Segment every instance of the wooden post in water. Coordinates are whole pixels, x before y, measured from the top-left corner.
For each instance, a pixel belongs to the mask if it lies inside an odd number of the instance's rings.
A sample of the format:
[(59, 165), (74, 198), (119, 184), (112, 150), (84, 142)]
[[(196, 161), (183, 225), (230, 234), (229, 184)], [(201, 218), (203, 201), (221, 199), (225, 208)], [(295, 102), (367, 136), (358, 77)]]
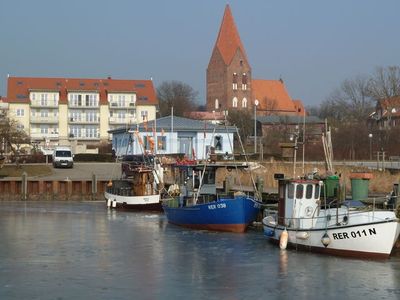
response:
[(256, 185), (257, 189), (256, 193), (255, 193), (258, 199), (258, 200), (262, 201), (262, 197), (264, 186), (264, 180), (261, 176), (257, 176)]
[(96, 174), (93, 173), (92, 176), (92, 200), (95, 200), (96, 199), (97, 189), (97, 178)]
[(24, 201), (28, 200), (27, 199), (27, 186), (28, 188), (27, 182), (28, 184), (27, 177), (27, 173), (25, 172), (23, 172), (21, 179), (21, 199)]

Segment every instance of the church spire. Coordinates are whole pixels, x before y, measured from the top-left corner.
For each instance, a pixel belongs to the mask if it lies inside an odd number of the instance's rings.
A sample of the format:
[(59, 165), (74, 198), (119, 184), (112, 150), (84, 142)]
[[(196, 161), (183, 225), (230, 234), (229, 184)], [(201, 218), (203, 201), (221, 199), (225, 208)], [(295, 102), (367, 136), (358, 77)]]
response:
[(229, 4), (227, 4), (225, 8), (224, 14), (219, 32), (216, 43), (214, 48), (217, 48), (221, 54), (226, 65), (229, 65), (232, 60), (238, 48), (241, 50), (247, 61), (247, 56), (234, 21)]

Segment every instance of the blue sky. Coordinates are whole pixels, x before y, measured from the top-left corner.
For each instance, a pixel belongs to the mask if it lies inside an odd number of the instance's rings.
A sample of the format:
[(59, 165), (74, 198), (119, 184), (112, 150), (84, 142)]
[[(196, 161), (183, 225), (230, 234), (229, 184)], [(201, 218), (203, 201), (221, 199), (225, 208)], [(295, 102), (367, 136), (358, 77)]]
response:
[(399, 13), (400, 0), (385, 0), (285, 1), (255, 0), (227, 1), (213, 0), (191, 1), (183, 0), (155, 1), (115, 0), (111, 1), (81, 0), (58, 1), (50, 0), (2, 0), (0, 4), (0, 95), (6, 95), (7, 74), (15, 76), (104, 78), (108, 76), (123, 79), (153, 79), (156, 87), (165, 80), (177, 80), (188, 84), (199, 93), (199, 103), (205, 103), (205, 82), (206, 70), (218, 32), (225, 6), (229, 3), (252, 68), (253, 78), (262, 79), (283, 79), (291, 96), (296, 99), (302, 99), (306, 106), (320, 104), (343, 80), (364, 74), (372, 74), (377, 66), (400, 65)]

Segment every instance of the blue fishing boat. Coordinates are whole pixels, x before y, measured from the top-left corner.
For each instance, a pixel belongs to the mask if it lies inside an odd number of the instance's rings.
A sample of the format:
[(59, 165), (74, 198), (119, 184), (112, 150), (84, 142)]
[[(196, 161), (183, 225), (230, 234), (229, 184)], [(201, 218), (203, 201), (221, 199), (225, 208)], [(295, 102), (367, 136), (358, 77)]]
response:
[(248, 166), (241, 164), (216, 164), (204, 165), (195, 164), (175, 165), (173, 169), (175, 177), (177, 183), (170, 186), (168, 190), (168, 194), (162, 201), (163, 208), (169, 223), (195, 229), (235, 232), (244, 232), (251, 223), (256, 219), (261, 207), (261, 202), (252, 197), (242, 192), (234, 192), (229, 189), (229, 185), (225, 179), (223, 188), (217, 189), (216, 179), (217, 169), (221, 168), (242, 169)]

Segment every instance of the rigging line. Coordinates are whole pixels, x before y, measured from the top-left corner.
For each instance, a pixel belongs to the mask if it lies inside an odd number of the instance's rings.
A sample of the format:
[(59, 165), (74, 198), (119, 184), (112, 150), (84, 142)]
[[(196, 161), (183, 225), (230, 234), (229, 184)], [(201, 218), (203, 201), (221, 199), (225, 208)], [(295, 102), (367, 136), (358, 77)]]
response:
[[(207, 152), (205, 161), (202, 173), (200, 174), (199, 187), (197, 192), (195, 195), (195, 204), (197, 203), (198, 197), (199, 197), (202, 185), (205, 171), (207, 166), (207, 159), (211, 151), (211, 144), (214, 139), (215, 132), (216, 130), (216, 126), (214, 123), (214, 126), (213, 133), (211, 137), (210, 146)], [(216, 117), (214, 112), (214, 119), (216, 123)]]
[[(247, 166), (249, 162), (248, 161), (247, 155), (244, 149), (243, 143), (242, 142), (241, 137), (238, 131), (238, 129), (236, 126), (237, 135), (238, 133), (239, 142), (241, 146), (245, 159)], [(251, 169), (250, 168), (250, 173), (251, 179), (253, 186), (254, 191), (255, 191), (258, 197), (259, 193), (259, 192), (256, 185)]]
[(235, 169), (239, 179), (239, 185), (241, 190), (243, 190), (242, 182), (241, 180), (241, 176), (240, 176), (238, 171), (238, 167), (236, 163), (234, 152), (232, 140), (231, 142), (230, 137), (227, 126), (227, 120), (226, 113), (224, 113), (224, 123), (230, 146), (233, 156), (233, 160), (235, 164)]

